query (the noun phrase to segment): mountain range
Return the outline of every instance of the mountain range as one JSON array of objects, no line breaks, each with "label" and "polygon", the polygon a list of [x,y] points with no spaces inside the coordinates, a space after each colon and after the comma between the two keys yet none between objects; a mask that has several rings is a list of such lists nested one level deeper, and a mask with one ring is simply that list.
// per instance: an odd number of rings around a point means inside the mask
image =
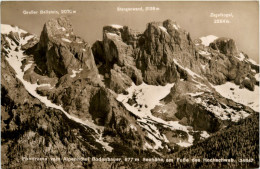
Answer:
[{"label": "mountain range", "polygon": [[[128,26],[114,25],[103,26],[103,39],[91,44],[74,34],[72,25],[67,16],[48,20],[44,25],[40,37],[32,34],[15,26],[1,24],[1,132],[2,138],[1,142],[2,168],[35,168],[39,167],[46,168],[121,168],[167,168],[176,167],[183,168],[199,167],[204,168],[208,166],[215,168],[228,167],[259,167],[259,162],[259,65],[245,53],[239,50],[234,40],[226,37],[218,37],[211,35],[195,39],[183,28],[174,21],[170,20],[148,23],[144,32],[137,32]],[[80,157],[94,157],[111,158],[115,157],[162,158],[195,157],[206,158],[234,158],[236,163],[179,163],[138,162],[128,163],[123,160],[119,162],[79,161],[67,161],[63,158],[77,158]],[[247,163],[239,163],[240,158],[254,158],[253,162]],[[26,157],[39,158],[47,158],[44,160],[22,160]]]}]

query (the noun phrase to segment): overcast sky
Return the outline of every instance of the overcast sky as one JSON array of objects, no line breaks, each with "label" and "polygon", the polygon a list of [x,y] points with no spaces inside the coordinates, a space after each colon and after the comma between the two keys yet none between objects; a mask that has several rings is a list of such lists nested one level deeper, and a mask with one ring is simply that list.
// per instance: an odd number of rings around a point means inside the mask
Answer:
[{"label": "overcast sky", "polygon": [[[147,23],[153,21],[163,21],[167,19],[175,20],[179,25],[190,33],[192,38],[194,39],[198,37],[209,35],[215,35],[219,37],[228,37],[235,40],[239,49],[247,53],[250,57],[259,62],[258,54],[259,40],[259,29],[258,2],[85,2],[50,2],[2,2],[1,7],[1,23],[16,25],[28,31],[37,35],[40,35],[44,22],[51,18],[59,17],[61,15],[52,14],[38,15],[27,15],[23,14],[24,10],[29,11],[33,10],[37,11],[44,10],[57,10],[57,11],[69,9],[76,11],[76,14],[71,14],[67,15],[72,21],[74,29],[74,33],[82,37],[88,42],[92,44],[96,39],[102,39],[102,28],[104,25],[113,24],[126,25],[141,32],[145,30]],[[157,11],[129,12],[118,12],[117,7],[125,8],[138,7],[154,7],[161,9]],[[209,16],[212,12],[216,14],[221,13],[232,13],[233,17],[225,18],[222,17],[217,19],[227,19],[232,23],[214,23],[214,18]]]}]

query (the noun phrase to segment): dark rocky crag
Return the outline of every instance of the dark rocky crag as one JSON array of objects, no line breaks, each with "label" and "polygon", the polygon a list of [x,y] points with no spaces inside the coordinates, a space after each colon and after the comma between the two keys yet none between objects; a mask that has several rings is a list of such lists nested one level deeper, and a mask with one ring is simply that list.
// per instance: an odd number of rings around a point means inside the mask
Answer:
[{"label": "dark rocky crag", "polygon": [[61,17],[57,19],[52,19],[46,22],[44,26],[41,34],[40,39],[35,51],[37,52],[35,56],[37,64],[43,74],[47,74],[50,78],[55,76],[60,78],[66,74],[71,72],[73,70],[77,70],[82,69],[90,71],[97,74],[97,70],[95,65],[93,56],[90,48],[88,44],[81,38],[74,35],[72,26],[69,20],[65,17]]},{"label": "dark rocky crag", "polygon": [[[247,62],[238,60],[239,52],[233,39],[220,38],[215,41],[207,48],[209,55],[201,54],[201,49],[194,44],[189,33],[177,25],[177,23],[170,20],[167,20],[162,23],[158,22],[149,23],[144,33],[137,33],[126,26],[122,27],[105,26],[103,29],[103,41],[98,41],[92,46],[92,50],[95,57],[95,61],[99,66],[100,73],[104,75],[107,86],[118,93],[124,92],[123,88],[127,87],[131,84],[130,79],[137,85],[143,81],[148,84],[155,85],[164,85],[167,83],[172,83],[177,81],[178,77],[187,78],[188,74],[183,68],[187,68],[198,74],[206,77],[208,81],[216,85],[223,84],[228,81],[233,81],[238,85],[253,90],[256,83],[256,79],[251,71],[251,68],[258,72],[258,68]],[[122,76],[121,79],[116,79],[114,75]],[[204,70],[201,66],[202,64],[208,65]],[[183,67],[176,65],[176,61]]]}]

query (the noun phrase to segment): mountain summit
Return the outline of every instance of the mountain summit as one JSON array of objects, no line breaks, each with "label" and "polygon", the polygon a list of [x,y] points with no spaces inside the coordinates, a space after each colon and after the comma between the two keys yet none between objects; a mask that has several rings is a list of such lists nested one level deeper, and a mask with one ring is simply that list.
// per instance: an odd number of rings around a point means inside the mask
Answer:
[{"label": "mountain summit", "polygon": [[43,62],[38,64],[42,66],[42,72],[48,74],[48,76],[53,77],[55,76],[60,77],[68,73],[73,74],[73,72],[80,72],[81,70],[90,71],[97,73],[97,70],[91,50],[90,46],[81,38],[74,35],[72,25],[70,21],[66,17],[62,17],[57,19],[52,19],[46,22],[44,25],[37,48],[38,54],[40,58],[36,59]]}]

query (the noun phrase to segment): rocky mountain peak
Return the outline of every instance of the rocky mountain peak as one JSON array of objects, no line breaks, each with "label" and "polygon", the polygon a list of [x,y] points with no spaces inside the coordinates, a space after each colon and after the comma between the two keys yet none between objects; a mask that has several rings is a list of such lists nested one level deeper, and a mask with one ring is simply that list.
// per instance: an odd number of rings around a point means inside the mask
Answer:
[{"label": "rocky mountain peak", "polygon": [[73,35],[73,30],[72,25],[69,19],[65,17],[59,17],[61,18],[51,19],[49,20],[44,24],[43,29],[41,33],[40,39],[39,48],[48,48],[48,41],[54,41],[57,43],[61,43],[62,38],[64,38],[68,39],[67,42],[71,41],[67,38],[71,35]]},{"label": "rocky mountain peak", "polygon": [[52,19],[46,22],[44,25],[37,48],[38,53],[36,59],[38,61],[38,65],[42,71],[42,73],[52,77],[54,76],[61,77],[66,74],[70,74],[74,71],[79,71],[79,69],[90,71],[97,73],[97,69],[94,60],[90,47],[83,39],[74,35],[72,25],[69,19],[65,17],[59,17],[61,18]]},{"label": "rocky mountain peak", "polygon": [[47,21],[44,25],[44,29],[46,29],[47,34],[50,36],[57,36],[61,34],[68,33],[72,33],[73,31],[72,25],[70,21],[67,17],[62,17],[55,19],[51,19]]},{"label": "rocky mountain peak", "polygon": [[[115,72],[123,77],[123,83],[118,79],[113,81],[112,86],[117,86],[116,92],[122,92],[125,87],[131,85],[131,79],[140,79],[139,82],[143,81],[148,84],[159,85],[176,82],[180,77],[185,79],[191,75],[187,72],[191,71],[199,75],[204,75],[212,84],[222,84],[228,81],[235,80],[236,84],[254,90],[255,79],[250,74],[249,62],[243,62],[244,58],[246,59],[247,55],[239,52],[234,40],[229,38],[219,38],[213,35],[206,36],[196,40],[192,41],[190,34],[178,25],[175,21],[169,19],[162,22],[150,22],[143,33],[138,33],[127,26],[113,25],[103,27],[103,41],[97,41],[92,47],[93,52],[97,64],[103,64],[101,72],[108,77],[116,77]],[[131,73],[129,74],[122,73],[121,69],[125,71],[125,66],[131,66],[131,70],[136,70],[133,72],[141,72],[142,78],[139,73],[135,73],[134,78]],[[248,76],[251,79],[249,84],[242,81]],[[237,67],[240,67],[240,71],[237,71]],[[122,87],[119,91],[118,86]],[[127,76],[131,76],[130,80]]]},{"label": "rocky mountain peak", "polygon": [[166,30],[173,29],[178,30],[182,28],[176,23],[178,22],[174,21],[173,21],[169,19],[168,19],[164,21],[163,24],[164,27],[168,29]]}]

